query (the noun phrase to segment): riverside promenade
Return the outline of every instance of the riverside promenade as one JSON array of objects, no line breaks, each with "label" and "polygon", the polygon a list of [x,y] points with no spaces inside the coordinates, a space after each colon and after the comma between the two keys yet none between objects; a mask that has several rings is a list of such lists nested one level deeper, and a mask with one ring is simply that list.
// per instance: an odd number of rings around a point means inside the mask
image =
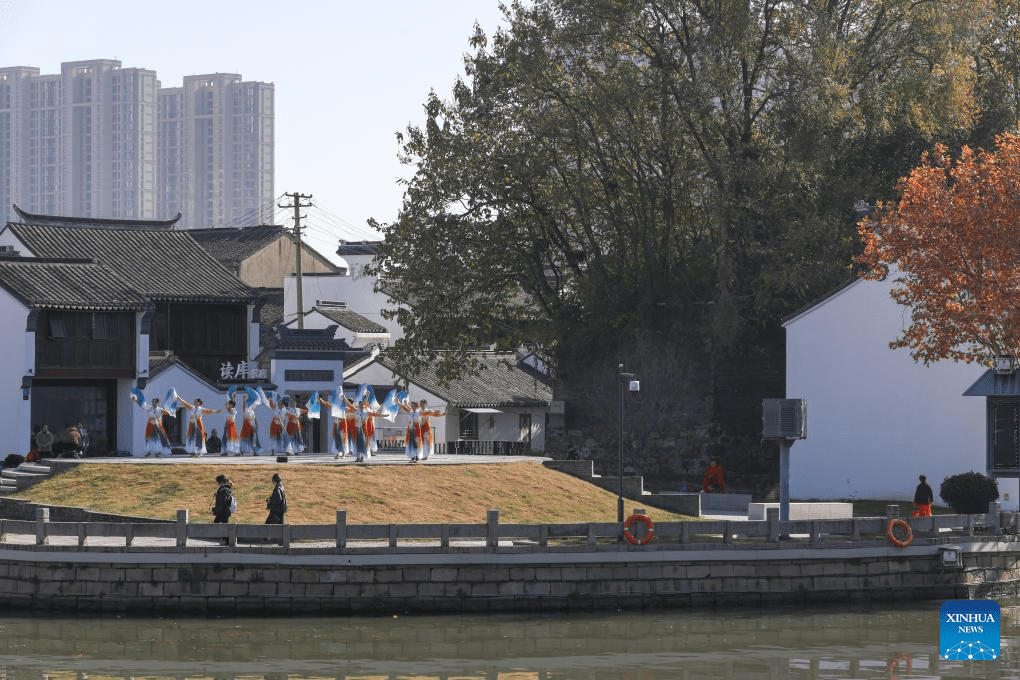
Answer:
[{"label": "riverside promenade", "polygon": [[[1018,517],[991,507],[988,514],[908,519],[914,538],[905,548],[894,545],[885,536],[888,518],[780,521],[774,510],[762,522],[738,518],[633,524],[629,538],[620,522],[522,525],[501,523],[498,511],[460,524],[348,524],[345,511],[338,511],[335,524],[317,525],[210,524],[189,522],[186,510],[173,521],[50,521],[48,508],[38,507],[34,519],[0,519],[0,606],[18,609],[78,612],[195,614],[306,614],[357,615],[723,607],[824,602],[886,602],[890,600],[939,600],[1016,595],[1020,583]],[[273,458],[208,457],[183,459],[109,459],[118,462],[185,465],[192,461],[281,465]],[[316,456],[299,456],[287,465],[314,461]],[[368,464],[387,464],[381,455]]]}]

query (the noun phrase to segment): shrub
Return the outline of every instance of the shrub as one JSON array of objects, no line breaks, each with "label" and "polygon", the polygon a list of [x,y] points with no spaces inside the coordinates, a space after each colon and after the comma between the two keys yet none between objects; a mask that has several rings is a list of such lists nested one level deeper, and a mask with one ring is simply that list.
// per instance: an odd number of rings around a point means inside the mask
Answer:
[{"label": "shrub", "polygon": [[989,503],[1000,498],[996,480],[974,471],[951,476],[944,479],[940,486],[939,495],[950,507],[955,512],[961,514],[980,514],[987,513]]}]

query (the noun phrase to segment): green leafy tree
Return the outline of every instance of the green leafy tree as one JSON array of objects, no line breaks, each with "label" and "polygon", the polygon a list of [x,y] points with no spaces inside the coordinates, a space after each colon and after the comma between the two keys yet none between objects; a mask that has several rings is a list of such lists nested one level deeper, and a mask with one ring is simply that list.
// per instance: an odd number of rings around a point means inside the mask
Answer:
[{"label": "green leafy tree", "polygon": [[[432,93],[425,104],[426,121],[401,135],[403,160],[415,167],[397,222],[383,226],[385,249],[375,268],[391,295],[405,305],[396,314],[407,335],[395,348],[406,367],[441,357],[447,376],[466,369],[468,349],[491,343],[512,348],[530,340],[551,351],[555,367],[614,362],[640,338],[667,353],[680,346],[698,370],[711,367],[736,348],[756,343],[760,330],[844,277],[856,246],[854,202],[872,196],[902,173],[901,163],[936,136],[965,135],[976,113],[969,62],[982,21],[974,2],[917,3],[904,0],[728,1],[539,0],[507,7],[508,27],[489,38],[476,30],[466,62],[467,81],[457,81],[448,101]],[[662,375],[663,392],[641,398],[666,399],[674,376]]]},{"label": "green leafy tree", "polygon": [[957,514],[983,514],[988,512],[989,504],[1000,497],[996,480],[977,472],[962,473],[945,478],[940,486],[940,496]]}]

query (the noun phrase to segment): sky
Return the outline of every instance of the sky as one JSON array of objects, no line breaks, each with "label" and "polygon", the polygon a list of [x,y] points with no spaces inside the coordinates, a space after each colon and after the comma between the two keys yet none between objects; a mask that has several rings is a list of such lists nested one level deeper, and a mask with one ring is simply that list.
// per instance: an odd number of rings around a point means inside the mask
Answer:
[{"label": "sky", "polygon": [[[414,168],[400,164],[395,133],[424,121],[423,106],[430,88],[446,99],[458,74],[463,74],[463,58],[476,21],[489,36],[504,22],[497,0],[229,0],[0,0],[0,67],[34,66],[43,74],[58,74],[62,62],[102,59],[119,59],[123,67],[155,70],[163,87],[180,87],[186,74],[237,73],[246,81],[272,82],[275,86],[275,192],[311,194],[312,207],[303,221],[310,244],[330,256],[338,239],[353,240],[380,238],[365,225],[369,217],[387,223],[396,217],[403,193],[397,179],[411,177]],[[291,212],[279,211],[276,223],[292,226]]]}]

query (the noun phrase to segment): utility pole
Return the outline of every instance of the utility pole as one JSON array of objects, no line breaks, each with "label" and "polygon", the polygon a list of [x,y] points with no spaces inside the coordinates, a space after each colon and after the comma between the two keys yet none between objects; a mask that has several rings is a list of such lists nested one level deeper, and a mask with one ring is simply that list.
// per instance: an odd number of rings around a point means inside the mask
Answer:
[{"label": "utility pole", "polygon": [[297,317],[299,329],[304,329],[303,318],[304,318],[303,297],[302,260],[301,218],[300,209],[312,206],[310,202],[302,203],[302,199],[309,201],[313,196],[294,192],[289,194],[283,194],[293,200],[291,205],[277,204],[281,208],[292,208],[294,212],[294,231],[296,243],[296,275],[297,297]]}]

